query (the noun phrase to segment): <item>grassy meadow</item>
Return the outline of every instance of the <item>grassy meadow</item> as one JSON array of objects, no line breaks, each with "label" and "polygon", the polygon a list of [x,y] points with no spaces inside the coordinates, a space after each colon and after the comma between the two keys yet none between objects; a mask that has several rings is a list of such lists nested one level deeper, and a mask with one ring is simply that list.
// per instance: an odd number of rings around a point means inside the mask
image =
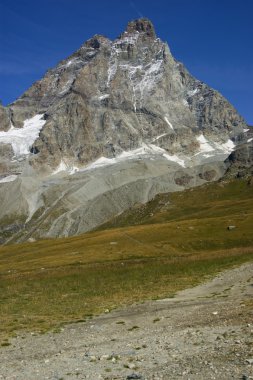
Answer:
[{"label": "grassy meadow", "polygon": [[[146,205],[137,205],[104,225],[97,230],[80,236],[62,239],[41,240],[33,243],[14,244],[0,247],[0,344],[4,345],[8,344],[8,337],[15,335],[19,330],[27,330],[42,334],[49,329],[58,332],[60,326],[65,323],[82,321],[96,314],[110,310],[119,306],[147,300],[173,296],[179,290],[196,284],[224,269],[234,266],[253,259],[253,188],[246,181],[236,180],[228,183],[215,183],[177,193],[160,195]],[[230,225],[236,226],[233,230],[226,229]]]}]

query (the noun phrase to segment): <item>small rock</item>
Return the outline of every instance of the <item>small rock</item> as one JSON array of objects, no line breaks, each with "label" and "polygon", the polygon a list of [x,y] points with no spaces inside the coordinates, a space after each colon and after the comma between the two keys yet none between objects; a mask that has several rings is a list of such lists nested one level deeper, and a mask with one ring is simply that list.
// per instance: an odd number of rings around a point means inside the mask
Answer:
[{"label": "small rock", "polygon": [[95,362],[97,358],[96,357],[96,356],[91,355],[90,358],[89,362],[90,361],[91,362]]},{"label": "small rock", "polygon": [[129,363],[128,366],[129,369],[136,369],[136,364],[132,363]]},{"label": "small rock", "polygon": [[227,227],[228,230],[232,230],[236,228],[236,226],[232,225],[231,225]]},{"label": "small rock", "polygon": [[136,373],[133,373],[127,376],[127,380],[130,380],[143,379],[142,375],[140,375]]},{"label": "small rock", "polygon": [[246,359],[246,362],[249,364],[253,365],[253,358],[249,358],[251,359]]},{"label": "small rock", "polygon": [[102,355],[100,358],[100,360],[106,360],[110,359],[110,355]]},{"label": "small rock", "polygon": [[217,315],[218,313],[219,312],[215,311],[211,313],[214,315]]}]

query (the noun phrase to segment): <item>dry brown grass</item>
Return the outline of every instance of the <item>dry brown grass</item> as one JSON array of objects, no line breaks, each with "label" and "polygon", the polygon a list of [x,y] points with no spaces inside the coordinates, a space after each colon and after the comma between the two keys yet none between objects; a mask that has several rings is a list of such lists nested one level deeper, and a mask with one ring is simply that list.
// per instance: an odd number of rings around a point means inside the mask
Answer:
[{"label": "dry brown grass", "polygon": [[[0,335],[2,339],[20,329],[43,332],[50,328],[57,328],[63,323],[84,320],[95,314],[126,304],[157,298],[173,296],[178,290],[197,284],[208,276],[212,276],[219,271],[252,259],[253,249],[253,238],[252,234],[253,216],[252,190],[245,185],[231,183],[223,187],[220,195],[219,184],[211,187],[212,199],[207,207],[206,197],[208,188],[173,195],[174,203],[167,209],[161,209],[153,200],[153,206],[145,206],[157,210],[148,221],[144,214],[145,224],[141,224],[93,232],[81,236],[63,239],[46,240],[30,243],[0,247],[0,316],[1,320]],[[228,231],[227,224],[236,224],[236,229]],[[139,210],[138,206],[132,213],[132,221]],[[198,198],[198,211],[194,205]],[[131,212],[126,217],[130,218]]]}]

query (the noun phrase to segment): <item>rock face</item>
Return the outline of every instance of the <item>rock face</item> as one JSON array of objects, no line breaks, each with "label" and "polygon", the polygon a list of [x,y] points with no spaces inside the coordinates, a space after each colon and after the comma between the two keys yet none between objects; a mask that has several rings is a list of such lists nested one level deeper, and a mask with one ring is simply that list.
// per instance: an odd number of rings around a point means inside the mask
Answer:
[{"label": "rock face", "polygon": [[[129,22],[125,32],[113,41],[97,34],[81,46],[79,50],[47,72],[43,78],[35,83],[15,102],[6,108],[0,107],[0,144],[1,148],[0,169],[0,180],[5,191],[13,178],[25,187],[31,173],[37,182],[30,194],[24,194],[23,202],[29,205],[22,210],[27,219],[42,217],[40,213],[51,207],[47,200],[57,201],[55,183],[59,181],[60,194],[66,193],[69,185],[77,180],[81,188],[87,180],[87,170],[97,178],[97,172],[106,179],[107,172],[117,165],[117,171],[126,170],[126,186],[135,183],[145,163],[145,174],[141,181],[143,187],[131,191],[144,191],[146,180],[153,179],[156,190],[150,191],[148,197],[134,196],[112,212],[121,212],[134,202],[147,200],[158,192],[181,189],[217,179],[222,176],[226,168],[224,161],[235,145],[245,141],[244,131],[247,127],[244,121],[232,106],[216,91],[191,76],[182,64],[176,61],[170,52],[168,45],[157,38],[152,23],[145,18]],[[89,227],[80,227],[86,225],[84,213],[80,211],[80,201],[69,201],[55,214],[62,219],[58,225],[53,216],[49,218],[54,225],[38,235],[59,236],[82,232],[93,227],[113,215],[105,211],[103,219],[89,217]],[[110,187],[111,194],[121,185],[111,182]],[[158,175],[154,175],[154,170],[146,163],[153,160]],[[0,217],[4,220],[8,214],[8,210],[1,210]],[[160,186],[160,175],[167,177],[162,181],[165,185]],[[44,187],[51,189],[49,199]],[[89,182],[89,186],[96,188],[96,183]],[[3,230],[10,224],[3,222]],[[26,139],[28,127],[30,138]],[[59,180],[59,171],[64,180]]]},{"label": "rock face", "polygon": [[249,139],[250,141],[239,146],[233,151],[225,161],[225,163],[228,167],[227,172],[226,170],[225,176],[228,178],[233,178],[235,177],[240,178],[244,177],[253,176],[253,139]]},{"label": "rock face", "polygon": [[4,108],[0,103],[0,131],[7,131],[11,126],[10,118],[9,114],[8,109]]}]

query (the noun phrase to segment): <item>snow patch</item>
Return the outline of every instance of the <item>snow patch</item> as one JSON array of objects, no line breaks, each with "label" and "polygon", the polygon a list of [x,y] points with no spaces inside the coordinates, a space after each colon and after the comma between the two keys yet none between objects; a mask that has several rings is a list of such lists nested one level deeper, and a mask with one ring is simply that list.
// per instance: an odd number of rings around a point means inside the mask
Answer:
[{"label": "snow patch", "polygon": [[175,155],[170,155],[163,149],[153,144],[147,144],[143,143],[140,147],[136,149],[128,151],[124,151],[116,157],[112,158],[101,157],[97,160],[87,166],[83,169],[78,170],[81,171],[85,171],[100,167],[111,165],[124,161],[133,159],[137,159],[142,157],[146,157],[152,160],[154,156],[164,158],[168,160],[176,163],[185,168],[185,163],[182,159]]},{"label": "snow patch", "polygon": [[205,153],[210,152],[215,150],[210,144],[210,142],[205,138],[203,134],[200,135],[196,137],[197,140],[200,144],[200,149],[199,153]]},{"label": "snow patch", "polygon": [[235,146],[234,142],[230,139],[226,142],[227,143],[221,144],[221,146],[225,153],[229,153],[233,151]]},{"label": "snow patch", "polygon": [[94,51],[89,51],[91,52],[86,52],[86,56],[90,57],[90,58],[94,56],[95,54],[96,56],[96,52]]},{"label": "snow patch", "polygon": [[203,154],[204,159],[205,158],[209,158],[215,156],[215,154],[209,154],[205,153],[207,154]]},{"label": "snow patch", "polygon": [[6,177],[5,177],[1,179],[0,178],[0,183],[5,183],[14,181],[18,176],[16,175],[10,175]]},{"label": "snow patch", "polygon": [[[136,111],[137,107],[137,100],[140,107],[142,107],[143,99],[144,94],[150,91],[153,87],[156,82],[161,78],[161,74],[160,69],[164,59],[154,59],[149,63],[145,65],[138,65],[134,66],[128,63],[120,64],[123,60],[120,59],[120,55],[123,53],[127,53],[127,49],[129,45],[135,45],[139,37],[139,33],[135,33],[131,35],[128,34],[116,40],[112,45],[111,50],[111,54],[108,67],[107,76],[107,87],[109,87],[112,80],[117,72],[118,68],[126,72],[132,87],[132,99],[134,111]],[[142,60],[138,62],[147,61],[142,59]]]},{"label": "snow patch", "polygon": [[146,150],[147,152],[152,154],[153,153],[163,154],[167,152],[164,149],[157,146],[153,144],[146,145],[145,143],[146,147]]},{"label": "snow patch", "polygon": [[111,86],[110,85],[111,80],[112,80],[115,75],[117,71],[118,63],[117,64],[117,59],[115,59],[115,61],[112,59],[110,59],[109,63],[108,72],[107,87]]},{"label": "snow patch", "polygon": [[44,114],[38,114],[33,117],[24,121],[23,128],[16,128],[13,126],[6,132],[0,132],[0,143],[7,144],[11,144],[15,155],[17,156],[26,155],[30,153],[30,148],[39,136],[40,131],[47,121],[43,119]]},{"label": "snow patch", "polygon": [[[229,139],[226,143],[220,144],[215,142],[211,142],[206,139],[202,133],[201,135],[197,136],[197,140],[200,144],[200,148],[199,152],[194,156],[204,153],[206,153],[213,152],[227,154],[231,153],[234,149],[235,145],[231,139]],[[204,157],[209,157],[211,156],[205,156],[204,154]]]},{"label": "snow patch", "polygon": [[163,155],[167,160],[172,161],[177,163],[181,166],[184,167],[186,167],[185,165],[185,161],[181,159],[177,156],[175,155],[171,155],[164,153]]},{"label": "snow patch", "polygon": [[192,96],[193,96],[199,92],[199,91],[196,87],[196,89],[188,91],[187,94],[187,95],[191,97]]},{"label": "snow patch", "polygon": [[244,134],[245,133],[249,131],[249,129],[243,129]]},{"label": "snow patch", "polygon": [[85,168],[80,170],[80,171],[84,171],[94,169],[99,167],[108,166],[116,163],[116,159],[114,158],[110,159],[102,156],[97,160],[90,164],[86,167]]},{"label": "snow patch", "polygon": [[69,167],[68,170],[69,174],[71,175],[79,171],[79,168],[75,166],[71,166],[73,167]]},{"label": "snow patch", "polygon": [[79,57],[75,57],[69,60],[65,63],[57,66],[58,69],[63,69],[67,68],[76,64],[82,63],[83,62]]},{"label": "snow patch", "polygon": [[62,88],[62,89],[59,93],[59,95],[65,95],[70,89],[75,79],[73,76],[69,78],[67,82],[66,82]]},{"label": "snow patch", "polygon": [[105,94],[103,95],[98,97],[99,100],[103,100],[107,98],[109,98],[110,95],[109,94]]},{"label": "snow patch", "polygon": [[169,134],[168,133],[164,133],[154,138],[153,142],[156,141],[165,136]]},{"label": "snow patch", "polygon": [[253,138],[251,138],[246,141],[249,142],[253,141]]},{"label": "snow patch", "polygon": [[72,65],[73,64],[73,60],[71,60],[67,62],[66,66],[68,67]]},{"label": "snow patch", "polygon": [[134,45],[137,41],[139,37],[139,33],[135,33],[135,34],[130,35],[122,37],[122,38],[115,43],[116,46],[121,46],[123,44],[129,44]]},{"label": "snow patch", "polygon": [[118,66],[123,70],[126,71],[132,86],[133,92],[133,101],[135,112],[136,110],[136,105],[137,99],[141,108],[144,96],[146,94],[153,88],[155,83],[160,79],[162,74],[160,69],[164,60],[152,60],[152,62],[144,66],[142,65],[134,66],[127,64],[122,64]]},{"label": "snow patch", "polygon": [[164,119],[166,122],[170,127],[174,132],[174,130],[173,125],[171,123],[166,116],[165,118],[164,116]]},{"label": "snow patch", "polygon": [[63,171],[67,171],[67,166],[63,160],[62,159],[59,165],[53,173],[53,174],[57,174]]},{"label": "snow patch", "polygon": [[205,138],[203,134],[202,134],[198,136],[197,135],[197,140],[202,144],[204,144],[208,142],[206,138]]},{"label": "snow patch", "polygon": [[159,60],[157,61],[152,63],[148,68],[144,68],[144,74],[141,80],[139,82],[138,77],[134,87],[135,92],[139,91],[141,96],[141,98],[143,98],[144,92],[151,90],[156,82],[160,79],[160,75],[158,75],[162,64],[164,60]]},{"label": "snow patch", "polygon": [[62,172],[67,172],[72,175],[73,174],[77,172],[78,170],[79,172],[79,168],[75,166],[70,166],[66,164],[62,159],[59,165],[56,169],[52,174],[54,175],[59,173]]}]

